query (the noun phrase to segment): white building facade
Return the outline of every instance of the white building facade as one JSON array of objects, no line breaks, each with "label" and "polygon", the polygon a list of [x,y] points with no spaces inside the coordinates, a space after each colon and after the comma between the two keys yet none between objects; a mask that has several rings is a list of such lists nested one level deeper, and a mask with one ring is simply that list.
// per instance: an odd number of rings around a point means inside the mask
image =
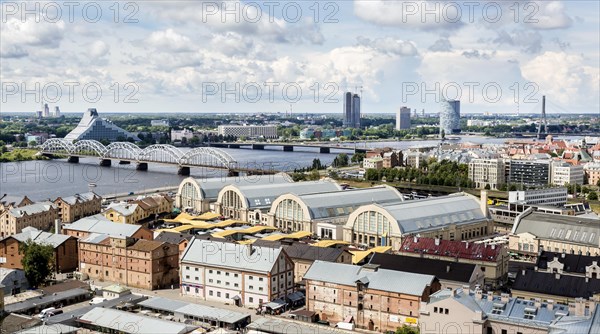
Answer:
[{"label": "white building facade", "polygon": [[584,182],[584,169],[583,165],[572,165],[568,163],[564,162],[556,162],[552,164],[551,175],[551,179],[550,183],[554,185],[561,186],[568,184],[577,184],[582,185]]},{"label": "white building facade", "polygon": [[218,128],[218,134],[225,136],[233,136],[238,138],[243,137],[254,138],[261,137],[271,139],[278,137],[277,132],[277,126],[271,125],[219,125]]}]

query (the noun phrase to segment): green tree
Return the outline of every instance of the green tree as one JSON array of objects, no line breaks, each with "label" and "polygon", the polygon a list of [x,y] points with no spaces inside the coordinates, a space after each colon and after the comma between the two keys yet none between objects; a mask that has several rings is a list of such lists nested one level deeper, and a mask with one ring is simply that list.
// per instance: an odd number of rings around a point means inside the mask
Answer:
[{"label": "green tree", "polygon": [[294,182],[303,181],[307,180],[306,179],[306,175],[304,173],[300,172],[293,172],[291,176]]},{"label": "green tree", "polygon": [[445,131],[443,128],[441,131],[441,139],[445,139],[446,133],[445,135]]},{"label": "green tree", "polygon": [[317,169],[314,169],[310,172],[309,179],[315,181],[320,179],[320,175]]},{"label": "green tree", "polygon": [[596,201],[598,200],[598,196],[597,192],[593,191],[591,191],[588,195],[587,199],[592,201]]},{"label": "green tree", "polygon": [[339,153],[333,161],[332,165],[335,167],[344,167],[348,166],[349,162],[349,158],[347,154],[345,153]]},{"label": "green tree", "polygon": [[401,326],[403,327],[398,327],[395,333],[398,334],[419,334],[419,330],[417,327],[413,327],[406,325]]},{"label": "green tree", "polygon": [[365,153],[356,153],[352,155],[351,162],[354,163],[359,163],[363,161],[366,155]]},{"label": "green tree", "polygon": [[41,244],[35,243],[28,239],[21,248],[23,255],[22,261],[21,261],[25,275],[29,283],[33,287],[37,287],[47,279],[54,270],[54,248],[50,245]]},{"label": "green tree", "polygon": [[599,188],[600,186],[600,179],[599,179],[596,184]]}]

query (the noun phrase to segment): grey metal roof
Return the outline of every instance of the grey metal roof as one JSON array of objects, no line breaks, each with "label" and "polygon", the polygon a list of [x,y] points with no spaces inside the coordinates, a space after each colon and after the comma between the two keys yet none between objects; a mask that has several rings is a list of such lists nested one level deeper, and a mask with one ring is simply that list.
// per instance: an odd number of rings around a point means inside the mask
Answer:
[{"label": "grey metal roof", "polygon": [[13,334],[67,334],[76,333],[81,329],[76,327],[60,324],[53,324],[49,325],[43,324],[42,325],[22,330],[16,332]]},{"label": "grey metal roof", "polygon": [[380,205],[392,215],[397,222],[402,233],[414,233],[431,229],[437,229],[443,226],[454,224],[460,225],[487,220],[487,214],[481,211],[479,199],[473,196],[463,193],[450,194],[452,195],[409,201],[398,203]]},{"label": "grey metal roof", "polygon": [[63,228],[66,229],[85,232],[107,234],[111,236],[131,236],[137,232],[141,227],[141,226],[130,224],[115,223],[109,220],[100,214],[86,217],[69,224],[65,224]]},{"label": "grey metal roof", "polygon": [[83,315],[78,321],[90,323],[97,326],[110,329],[121,332],[134,334],[145,333],[177,334],[188,333],[194,330],[198,326],[190,326],[175,322],[167,321],[140,315],[133,313],[116,310],[112,309],[96,307]]},{"label": "grey metal roof", "polygon": [[596,306],[595,310],[593,315],[589,317],[583,316],[565,316],[561,317],[550,326],[548,334],[578,333],[585,334],[591,334],[600,333],[600,307]]},{"label": "grey metal roof", "polygon": [[197,304],[191,304],[191,303],[175,310],[175,313],[179,313],[183,314],[197,317],[203,319],[209,319],[227,323],[232,324],[236,323],[250,317],[249,315],[238,312]]},{"label": "grey metal roof", "polygon": [[43,212],[48,211],[53,208],[56,209],[56,205],[53,203],[48,201],[44,201],[16,208],[9,209],[10,214],[15,217],[21,217],[25,215],[30,215],[37,214]]},{"label": "grey metal roof", "polygon": [[90,201],[96,198],[97,198],[101,197],[93,192],[85,192],[87,193],[76,194],[71,196],[65,197],[61,197],[62,200],[67,203],[71,205],[72,205],[78,202],[77,201],[81,202],[85,202]]},{"label": "grey metal roof", "polygon": [[70,238],[70,236],[62,234],[57,234],[41,231],[33,227],[26,227],[20,233],[9,236],[14,238],[20,242],[26,242],[30,240],[36,243],[50,245],[55,248],[62,244]]},{"label": "grey metal roof", "polygon": [[203,196],[203,198],[216,200],[221,189],[228,185],[255,185],[278,184],[282,183],[285,184],[293,183],[292,179],[286,173],[279,173],[272,175],[261,175],[246,177],[233,177],[211,178],[200,178],[194,179],[200,187]]},{"label": "grey metal roof", "polygon": [[86,305],[82,307],[74,309],[71,311],[61,314],[53,316],[47,319],[46,322],[51,324],[62,323],[70,323],[74,319],[80,317],[91,310],[95,308],[113,308],[120,304],[127,303],[135,303],[140,300],[146,299],[146,297],[138,295],[133,294],[130,294],[113,299],[106,300],[98,304],[92,305]]},{"label": "grey metal roof", "polygon": [[[554,304],[552,309],[549,309],[547,303],[543,303],[538,307],[536,307],[534,301],[511,297],[505,302],[502,301],[501,296],[495,295],[489,301],[485,293],[480,300],[473,293],[462,289],[458,289],[454,296],[452,290],[441,290],[430,296],[430,304],[434,304],[439,301],[449,298],[453,298],[458,302],[475,312],[480,311],[490,319],[498,321],[521,325],[546,328],[562,314],[568,314],[568,306],[559,304]],[[527,312],[533,317],[526,317]]]},{"label": "grey metal roof", "polygon": [[304,280],[314,280],[318,281],[352,286],[356,285],[356,281],[365,279],[368,280],[368,288],[373,289],[421,296],[426,287],[432,283],[435,277],[431,275],[425,275],[393,270],[379,269],[375,271],[364,269],[363,267],[353,265],[320,261],[316,260],[311,266],[304,276]]},{"label": "grey metal roof", "polygon": [[269,317],[271,318],[259,318],[255,320],[246,327],[247,329],[254,330],[260,333],[281,334],[330,334],[351,333],[325,326],[314,325],[306,323],[294,322],[279,318]]},{"label": "grey metal roof", "polygon": [[341,188],[336,182],[328,180],[322,181],[307,181],[288,184],[284,183],[278,184],[256,185],[246,185],[237,187],[246,199],[249,208],[270,207],[273,201],[278,197],[286,193],[292,193],[298,195],[313,193],[318,193],[336,191],[342,190]]},{"label": "grey metal roof", "polygon": [[512,232],[515,234],[530,233],[541,239],[556,240],[567,243],[598,247],[600,244],[600,221],[593,219],[588,219],[575,216],[560,215],[548,214],[531,211],[526,211],[518,217]]},{"label": "grey metal roof", "polygon": [[306,194],[297,196],[307,205],[312,219],[318,219],[350,215],[357,207],[367,204],[376,203],[381,204],[402,202],[403,198],[401,194],[392,187],[380,186],[381,187],[362,188],[315,193]]},{"label": "grey metal roof", "polygon": [[39,298],[32,298],[24,301],[11,304],[5,305],[5,311],[12,313],[20,313],[35,307],[41,307],[59,302],[68,299],[78,296],[83,296],[91,293],[87,290],[79,288],[68,290],[67,291],[57,292],[51,295],[45,295]]},{"label": "grey metal roof", "polygon": [[181,261],[182,265],[187,263],[227,268],[249,271],[253,272],[266,273],[271,271],[282,251],[281,248],[262,247],[250,245],[242,245],[235,243],[198,239],[196,238],[191,240],[183,254]]},{"label": "grey metal roof", "polygon": [[134,214],[138,206],[138,204],[122,202],[120,203],[111,203],[107,208],[107,210],[111,209],[119,213],[124,216],[129,216]]}]

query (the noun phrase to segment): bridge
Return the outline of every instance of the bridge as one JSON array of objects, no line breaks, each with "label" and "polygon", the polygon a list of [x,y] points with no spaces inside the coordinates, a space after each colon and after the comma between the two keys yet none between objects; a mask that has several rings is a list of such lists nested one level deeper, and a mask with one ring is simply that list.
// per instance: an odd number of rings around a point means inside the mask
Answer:
[{"label": "bridge", "polygon": [[331,153],[332,149],[344,151],[348,151],[351,153],[365,153],[370,149],[366,148],[360,148],[327,144],[312,144],[277,142],[234,142],[230,143],[226,142],[213,142],[206,144],[210,147],[215,147],[237,149],[243,148],[257,150],[263,150],[267,147],[282,147],[283,151],[290,152],[294,151],[297,148],[318,148],[320,153]]},{"label": "bridge", "polygon": [[250,167],[246,168],[240,166],[234,158],[226,152],[218,148],[210,147],[198,147],[185,152],[174,146],[163,144],[152,145],[142,149],[131,142],[114,142],[106,146],[95,140],[82,140],[74,142],[57,138],[47,140],[40,148],[40,155],[63,155],[68,157],[68,162],[78,163],[80,157],[98,157],[102,166],[110,167],[114,159],[121,164],[137,163],[136,170],[146,171],[149,163],[165,164],[178,167],[178,174],[188,176],[192,167],[199,167],[228,170],[230,176],[239,175],[239,171],[249,174],[272,174],[278,171]]}]

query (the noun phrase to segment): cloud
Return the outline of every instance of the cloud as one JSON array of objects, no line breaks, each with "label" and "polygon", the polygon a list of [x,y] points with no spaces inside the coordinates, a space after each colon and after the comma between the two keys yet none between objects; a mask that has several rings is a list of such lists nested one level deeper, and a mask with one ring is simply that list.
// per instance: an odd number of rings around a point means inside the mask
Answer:
[{"label": "cloud", "polygon": [[0,53],[2,57],[11,58],[18,58],[23,57],[44,49],[57,49],[64,37],[65,29],[65,23],[61,21],[53,23],[42,20],[36,23],[34,19],[24,20],[24,21],[11,17],[0,25],[2,32],[2,40],[0,44]]},{"label": "cloud", "polygon": [[165,30],[152,32],[150,36],[146,40],[147,45],[148,45],[159,51],[180,52],[187,52],[192,51],[192,43],[191,39],[176,32],[170,28]]},{"label": "cloud", "polygon": [[537,31],[532,31],[528,30],[518,29],[519,30],[514,30],[510,33],[504,30],[497,31],[498,36],[492,42],[499,45],[507,44],[507,45],[520,47],[521,51],[528,53],[539,53],[542,48],[542,35]]},{"label": "cloud", "polygon": [[452,51],[452,45],[448,38],[441,38],[437,40],[428,48],[428,49],[433,52],[447,52]]},{"label": "cloud", "polygon": [[93,43],[90,47],[90,56],[94,58],[101,58],[109,54],[110,50],[110,48],[108,44],[103,41],[98,40]]},{"label": "cloud", "polygon": [[525,5],[526,10],[521,17],[523,23],[535,29],[545,30],[550,29],[562,29],[570,27],[573,23],[573,19],[567,15],[564,3],[560,1],[535,1],[530,4]]},{"label": "cloud", "polygon": [[477,59],[488,60],[492,58],[496,53],[495,51],[490,52],[486,53],[487,52],[481,52],[478,50],[472,50],[470,51],[463,51],[462,54],[465,57],[469,59]]},{"label": "cloud", "polygon": [[438,29],[456,29],[462,26],[461,17],[461,12],[456,2],[447,2],[435,0],[403,1],[373,0],[354,0],[354,14],[362,20],[378,25],[387,26],[392,26],[413,29],[431,30]]},{"label": "cloud", "polygon": [[418,54],[418,52],[415,43],[410,41],[405,41],[389,37],[371,39],[363,36],[357,36],[358,45],[369,47],[381,53],[385,54],[401,56],[414,56]]},{"label": "cloud", "polygon": [[600,90],[600,69],[585,64],[585,60],[582,56],[563,52],[545,52],[521,66],[521,70],[523,77],[535,83],[539,86],[541,94],[547,95],[550,100],[556,101],[564,107],[594,105],[598,111],[599,101],[598,91]]}]

